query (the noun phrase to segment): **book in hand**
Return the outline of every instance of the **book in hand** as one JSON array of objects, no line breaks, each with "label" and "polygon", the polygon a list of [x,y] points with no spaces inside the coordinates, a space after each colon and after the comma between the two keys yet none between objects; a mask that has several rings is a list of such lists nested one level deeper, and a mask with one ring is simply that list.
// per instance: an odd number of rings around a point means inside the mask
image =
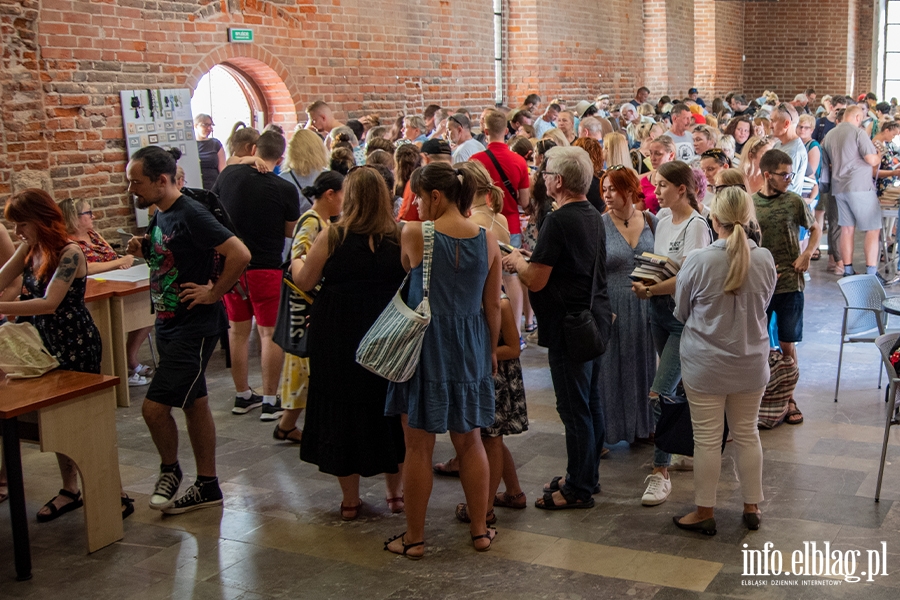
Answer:
[{"label": "book in hand", "polygon": [[654,254],[647,252],[635,257],[637,265],[629,277],[635,281],[641,281],[652,285],[669,279],[675,276],[680,269],[680,265],[675,261],[667,257]]}]

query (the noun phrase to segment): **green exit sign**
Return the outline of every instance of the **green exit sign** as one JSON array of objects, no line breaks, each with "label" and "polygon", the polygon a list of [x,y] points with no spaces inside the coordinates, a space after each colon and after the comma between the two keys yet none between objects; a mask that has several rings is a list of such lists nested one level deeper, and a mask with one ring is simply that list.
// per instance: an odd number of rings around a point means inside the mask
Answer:
[{"label": "green exit sign", "polygon": [[246,43],[253,43],[253,29],[248,29],[228,28],[229,42]]}]

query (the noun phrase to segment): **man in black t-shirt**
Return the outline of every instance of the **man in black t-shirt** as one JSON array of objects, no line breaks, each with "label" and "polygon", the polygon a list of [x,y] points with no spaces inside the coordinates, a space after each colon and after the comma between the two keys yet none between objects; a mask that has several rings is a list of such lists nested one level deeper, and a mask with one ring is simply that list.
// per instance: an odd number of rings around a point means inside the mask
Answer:
[{"label": "man in black t-shirt", "polygon": [[[159,365],[142,406],[142,413],[161,458],[161,472],[150,500],[150,507],[168,514],[177,514],[224,503],[216,474],[215,451],[215,425],[209,407],[205,376],[205,369],[217,341],[227,325],[221,298],[236,282],[250,260],[250,253],[243,243],[217,221],[205,207],[183,195],[175,183],[176,161],[172,154],[156,146],[148,146],[136,152],[127,166],[128,191],[134,195],[139,209],[156,205],[157,210],[143,239],[134,236],[128,244],[128,253],[146,258],[150,271],[150,295],[156,314],[156,340],[160,358]],[[173,407],[183,408],[196,464],[197,480],[179,499],[174,498],[183,479],[178,459],[178,429],[170,412]],[[216,252],[225,259],[222,271],[214,283]]]},{"label": "man in black t-shirt", "polygon": [[605,231],[600,214],[585,198],[593,175],[593,165],[586,151],[577,147],[554,147],[547,152],[547,167],[543,174],[548,193],[560,207],[545,217],[530,263],[516,249],[503,259],[504,269],[516,273],[529,291],[529,297],[539,323],[538,344],[548,348],[548,358],[559,414],[566,431],[567,461],[566,476],[555,478],[544,487],[544,497],[536,502],[536,507],[551,510],[593,507],[592,495],[599,492],[598,472],[600,456],[605,436],[605,425],[601,403],[602,389],[600,355],[586,362],[576,362],[567,352],[564,320],[567,314],[578,313],[589,308],[604,339],[608,340],[611,326],[611,312],[606,283],[606,250]]},{"label": "man in black t-shirt", "polygon": [[[284,357],[282,349],[272,341],[281,290],[284,238],[292,237],[294,227],[299,217],[299,197],[296,187],[272,172],[282,160],[286,145],[284,137],[275,131],[264,131],[256,143],[256,158],[265,164],[268,172],[262,173],[254,166],[237,164],[226,167],[220,174],[213,189],[234,223],[239,236],[249,248],[252,256],[247,272],[240,278],[239,289],[227,293],[224,298],[229,324],[229,338],[232,364],[231,371],[236,393],[232,414],[244,414],[262,405],[260,420],[267,421],[278,419],[283,411],[276,395]],[[253,394],[248,381],[249,341],[254,316],[260,336],[263,395]]]}]

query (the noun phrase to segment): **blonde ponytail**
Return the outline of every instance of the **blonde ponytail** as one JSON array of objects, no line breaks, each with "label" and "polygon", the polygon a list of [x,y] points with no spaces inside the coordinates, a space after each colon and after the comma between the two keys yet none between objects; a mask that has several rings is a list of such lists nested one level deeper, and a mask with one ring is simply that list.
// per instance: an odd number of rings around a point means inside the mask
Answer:
[{"label": "blonde ponytail", "polygon": [[729,232],[727,237],[726,246],[729,268],[724,285],[724,292],[736,294],[746,280],[750,262],[750,246],[745,228],[749,223],[752,217],[752,201],[748,193],[737,187],[727,187],[717,194],[711,212],[720,225]]}]

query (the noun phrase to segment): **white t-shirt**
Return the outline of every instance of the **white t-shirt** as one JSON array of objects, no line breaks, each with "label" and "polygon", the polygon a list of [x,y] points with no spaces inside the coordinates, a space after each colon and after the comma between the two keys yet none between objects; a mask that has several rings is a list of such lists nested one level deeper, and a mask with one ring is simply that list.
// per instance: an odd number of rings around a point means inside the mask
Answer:
[{"label": "white t-shirt", "polygon": [[661,212],[657,214],[659,220],[656,227],[654,249],[655,254],[667,257],[681,266],[687,253],[695,249],[704,248],[710,244],[711,238],[709,227],[705,219],[696,211],[692,211],[691,215],[677,225],[673,223],[671,211]]},{"label": "white t-shirt", "polygon": [[453,163],[464,162],[468,161],[473,155],[484,151],[485,147],[478,140],[471,138],[455,148],[452,153],[452,159]]},{"label": "white t-shirt", "polygon": [[792,160],[792,170],[794,177],[787,190],[802,196],[804,175],[807,176],[808,166],[808,153],[802,140],[798,137],[783,145],[778,139],[772,148],[781,150],[789,155]]},{"label": "white t-shirt", "polygon": [[692,135],[688,129],[680,136],[675,135],[673,131],[669,130],[666,135],[670,136],[675,143],[676,147],[675,159],[690,163],[696,155],[694,148]]}]

